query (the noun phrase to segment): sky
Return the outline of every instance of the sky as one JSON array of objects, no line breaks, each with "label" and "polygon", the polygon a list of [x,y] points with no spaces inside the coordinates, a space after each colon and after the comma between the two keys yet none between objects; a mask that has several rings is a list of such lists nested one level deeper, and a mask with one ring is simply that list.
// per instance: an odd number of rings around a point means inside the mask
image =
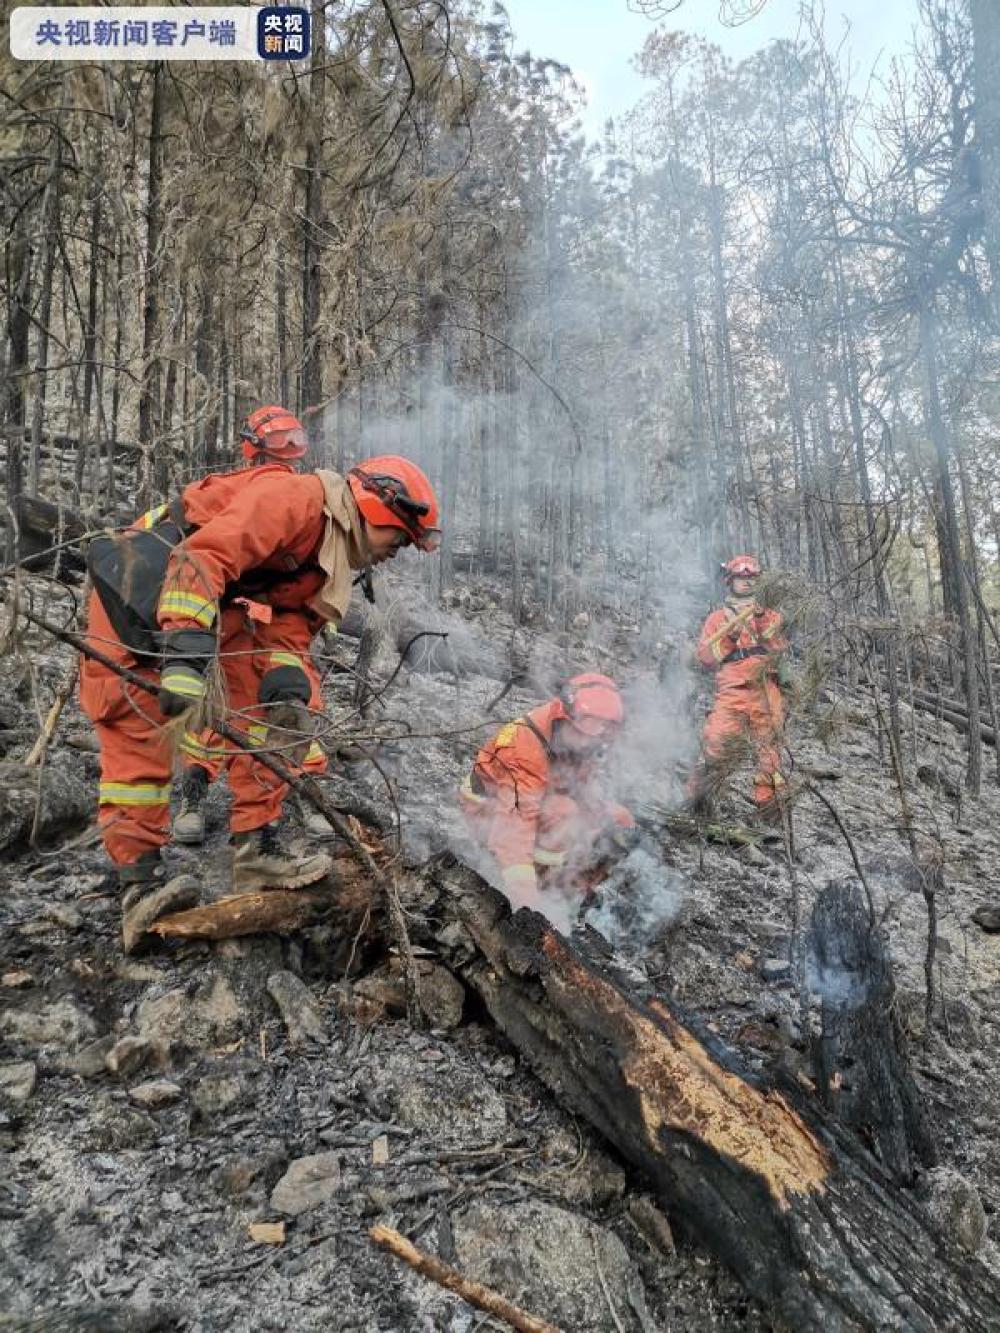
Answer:
[{"label": "sky", "polygon": [[[649,87],[630,64],[656,23],[630,7],[630,0],[503,0],[516,37],[515,50],[530,49],[534,56],[554,58],[570,66],[588,91],[590,105],[583,120],[588,137],[599,138],[605,120],[629,110]],[[877,60],[884,69],[892,55],[905,53],[917,15],[917,0],[826,0],[827,35],[835,42],[843,35],[846,23],[850,25],[849,45],[854,69],[866,73]],[[799,0],[767,0],[762,13],[737,28],[726,27],[718,18],[719,0],[682,0],[677,10],[660,21],[663,27],[695,33],[716,42],[732,59],[741,60],[776,38],[794,37],[798,28]]]}]

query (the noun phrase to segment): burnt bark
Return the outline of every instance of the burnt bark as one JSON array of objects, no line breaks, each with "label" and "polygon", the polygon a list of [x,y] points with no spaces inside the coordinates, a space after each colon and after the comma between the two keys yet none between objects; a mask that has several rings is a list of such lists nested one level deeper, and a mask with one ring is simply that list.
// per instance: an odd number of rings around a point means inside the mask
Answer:
[{"label": "burnt bark", "polygon": [[736,1056],[706,1035],[672,1003],[626,978],[594,946],[570,944],[539,915],[523,909],[512,916],[506,900],[465,867],[446,857],[427,868],[425,909],[438,952],[481,998],[491,1017],[565,1107],[587,1119],[664,1198],[675,1217],[734,1271],[750,1291],[797,1331],[918,1330],[1000,1329],[1000,1283],[977,1261],[959,1253],[854,1134],[794,1087],[769,1087],[744,1070]]},{"label": "burnt bark", "polygon": [[822,1101],[841,1123],[857,1131],[879,1159],[900,1181],[912,1181],[919,1166],[935,1165],[936,1154],[919,1093],[910,1070],[894,1013],[895,984],[887,945],[853,882],[829,884],[816,902],[807,938],[809,987],[821,995],[821,1033],[813,1042],[813,1069]]}]

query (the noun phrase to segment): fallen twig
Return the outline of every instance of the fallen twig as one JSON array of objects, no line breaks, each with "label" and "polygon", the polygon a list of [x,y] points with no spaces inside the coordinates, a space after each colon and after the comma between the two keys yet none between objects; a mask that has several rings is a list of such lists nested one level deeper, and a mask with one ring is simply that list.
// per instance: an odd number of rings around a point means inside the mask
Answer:
[{"label": "fallen twig", "polygon": [[25,761],[26,766],[35,767],[40,765],[57,726],[64,707],[75,687],[78,674],[78,665],[75,661],[60,686],[44,722],[43,727]]},{"label": "fallen twig", "polygon": [[415,1246],[399,1232],[380,1224],[369,1229],[369,1236],[375,1243],[406,1263],[418,1273],[457,1295],[471,1305],[501,1320],[519,1333],[561,1333],[557,1327],[520,1309],[496,1292],[471,1279],[465,1277],[449,1265]]}]

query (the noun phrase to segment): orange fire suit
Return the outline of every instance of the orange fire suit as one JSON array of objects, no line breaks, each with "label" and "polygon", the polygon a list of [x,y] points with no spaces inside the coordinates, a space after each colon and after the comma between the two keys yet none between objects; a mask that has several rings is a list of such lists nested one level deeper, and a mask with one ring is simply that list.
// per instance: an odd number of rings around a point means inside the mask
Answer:
[{"label": "orange fire suit", "polygon": [[[290,662],[293,657],[305,673],[310,685],[309,710],[320,713],[324,707],[320,675],[312,658],[310,648],[312,636],[311,626],[303,619],[288,617],[282,628],[286,641],[286,648],[281,650],[283,659]],[[185,768],[197,766],[205,770],[210,782],[215,782],[230,765],[233,758],[233,747],[210,729],[200,733],[186,732],[182,744]],[[328,756],[319,741],[312,741],[301,766],[295,766],[286,752],[281,757],[294,771],[316,776],[324,774],[328,767]],[[264,742],[266,738],[266,726],[255,724],[249,729],[251,739]]]},{"label": "orange fire suit", "polygon": [[[703,731],[703,756],[708,766],[722,761],[733,741],[748,731],[757,755],[757,770],[754,775],[753,798],[758,805],[767,805],[786,782],[780,771],[779,741],[784,721],[783,699],[776,679],[777,659],[788,648],[781,615],[778,611],[757,609],[748,621],[734,626],[731,633],[720,634],[742,609],[729,603],[706,618],[699,637],[697,654],[700,665],[716,672],[716,697]],[[689,790],[695,795],[704,778],[704,773],[693,778]]]},{"label": "orange fire suit", "polygon": [[627,808],[602,798],[595,788],[594,764],[587,760],[554,752],[551,746],[555,722],[565,716],[563,703],[554,699],[503,727],[478,753],[472,771],[460,787],[460,802],[474,836],[493,855],[503,872],[559,871],[571,858],[580,863],[603,832],[614,826],[634,827],[634,820]]},{"label": "orange fire suit", "polygon": [[[214,634],[232,722],[260,744],[266,739],[266,710],[260,698],[273,685],[292,683],[303,692],[315,692],[309,673],[308,645],[321,624],[336,612],[315,613],[309,603],[332,586],[317,562],[322,548],[324,560],[332,541],[343,543],[343,558],[355,569],[365,564],[357,510],[348,499],[349,532],[334,526],[321,478],[315,474],[295,475],[280,467],[265,466],[208,477],[185,488],[181,496],[185,519],[194,528],[172,549],[158,602],[157,621],[161,630],[211,630]],[[168,842],[172,752],[156,697],[139,692],[101,664],[84,658],[81,665],[81,706],[94,723],[101,746],[99,821],[107,850],[116,864],[128,864]],[[288,785],[243,753],[228,758],[233,802],[230,827],[234,833],[253,830],[278,818]],[[96,592],[89,601],[88,640],[116,662],[138,670],[155,684],[160,669],[138,660],[116,634]],[[343,561],[337,582],[339,601],[346,610]],[[151,528],[159,511],[152,511],[133,526]]]}]

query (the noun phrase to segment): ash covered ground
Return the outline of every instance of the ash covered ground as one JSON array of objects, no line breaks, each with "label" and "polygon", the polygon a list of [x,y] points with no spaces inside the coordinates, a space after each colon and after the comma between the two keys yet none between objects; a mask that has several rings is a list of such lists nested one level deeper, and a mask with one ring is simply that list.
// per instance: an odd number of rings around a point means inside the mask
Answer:
[{"label": "ash covered ground", "polygon": [[[382,958],[347,977],[322,928],[285,938],[173,945],[128,961],[118,950],[118,905],[90,822],[98,769],[85,722],[71,704],[38,778],[21,765],[37,731],[33,698],[49,698],[70,658],[36,637],[3,664],[0,935],[0,1327],[25,1329],[330,1330],[475,1330],[499,1327],[374,1249],[366,1231],[380,1220],[570,1333],[767,1328],[768,1319],[712,1257],[684,1237],[682,1217],[671,1218],[676,1250],[661,1209],[610,1150],[557,1105],[473,1001],[426,961],[433,1027],[417,1033],[394,1010],[400,986]],[[639,703],[639,729],[620,774],[663,875],[632,948],[648,975],[759,1069],[808,1070],[798,1005],[786,966],[794,895],[783,839],[739,850],[667,831],[660,813],[679,801],[681,765],[695,744],[683,643],[636,632],[623,617],[581,618],[563,635],[511,630],[487,584],[460,593],[445,626],[499,665],[491,675],[401,670],[362,728],[381,769],[349,752],[333,769],[390,820],[401,816],[407,865],[454,845],[460,830],[452,795],[481,738],[543,697],[545,676],[590,666],[614,672]],[[969,922],[972,910],[1000,892],[1000,792],[991,784],[976,805],[960,805],[960,738],[947,724],[906,712],[915,817],[938,832],[947,857],[935,962],[939,1001],[931,1033],[923,1031],[926,905],[909,885],[898,803],[880,758],[870,699],[829,689],[793,718],[788,734],[797,764],[836,806],[854,841],[889,932],[902,1016],[943,1163],[925,1184],[946,1225],[996,1267],[988,1226],[1000,1202],[997,1041],[1000,1012],[1000,943]],[[806,791],[794,806],[794,859],[803,918],[826,881],[854,874],[849,849],[824,805]],[[210,893],[223,893],[229,868],[224,784],[212,793],[208,847],[170,855],[200,870]],[[718,817],[738,824],[751,818],[745,772],[735,777]],[[327,681],[331,717],[350,713],[353,676],[334,668]],[[526,660],[534,683],[503,690],[512,651]],[[385,641],[371,674],[384,682],[398,658]],[[284,1243],[266,1244],[252,1226],[284,1223]],[[331,651],[347,667],[354,656],[347,639]]]}]

